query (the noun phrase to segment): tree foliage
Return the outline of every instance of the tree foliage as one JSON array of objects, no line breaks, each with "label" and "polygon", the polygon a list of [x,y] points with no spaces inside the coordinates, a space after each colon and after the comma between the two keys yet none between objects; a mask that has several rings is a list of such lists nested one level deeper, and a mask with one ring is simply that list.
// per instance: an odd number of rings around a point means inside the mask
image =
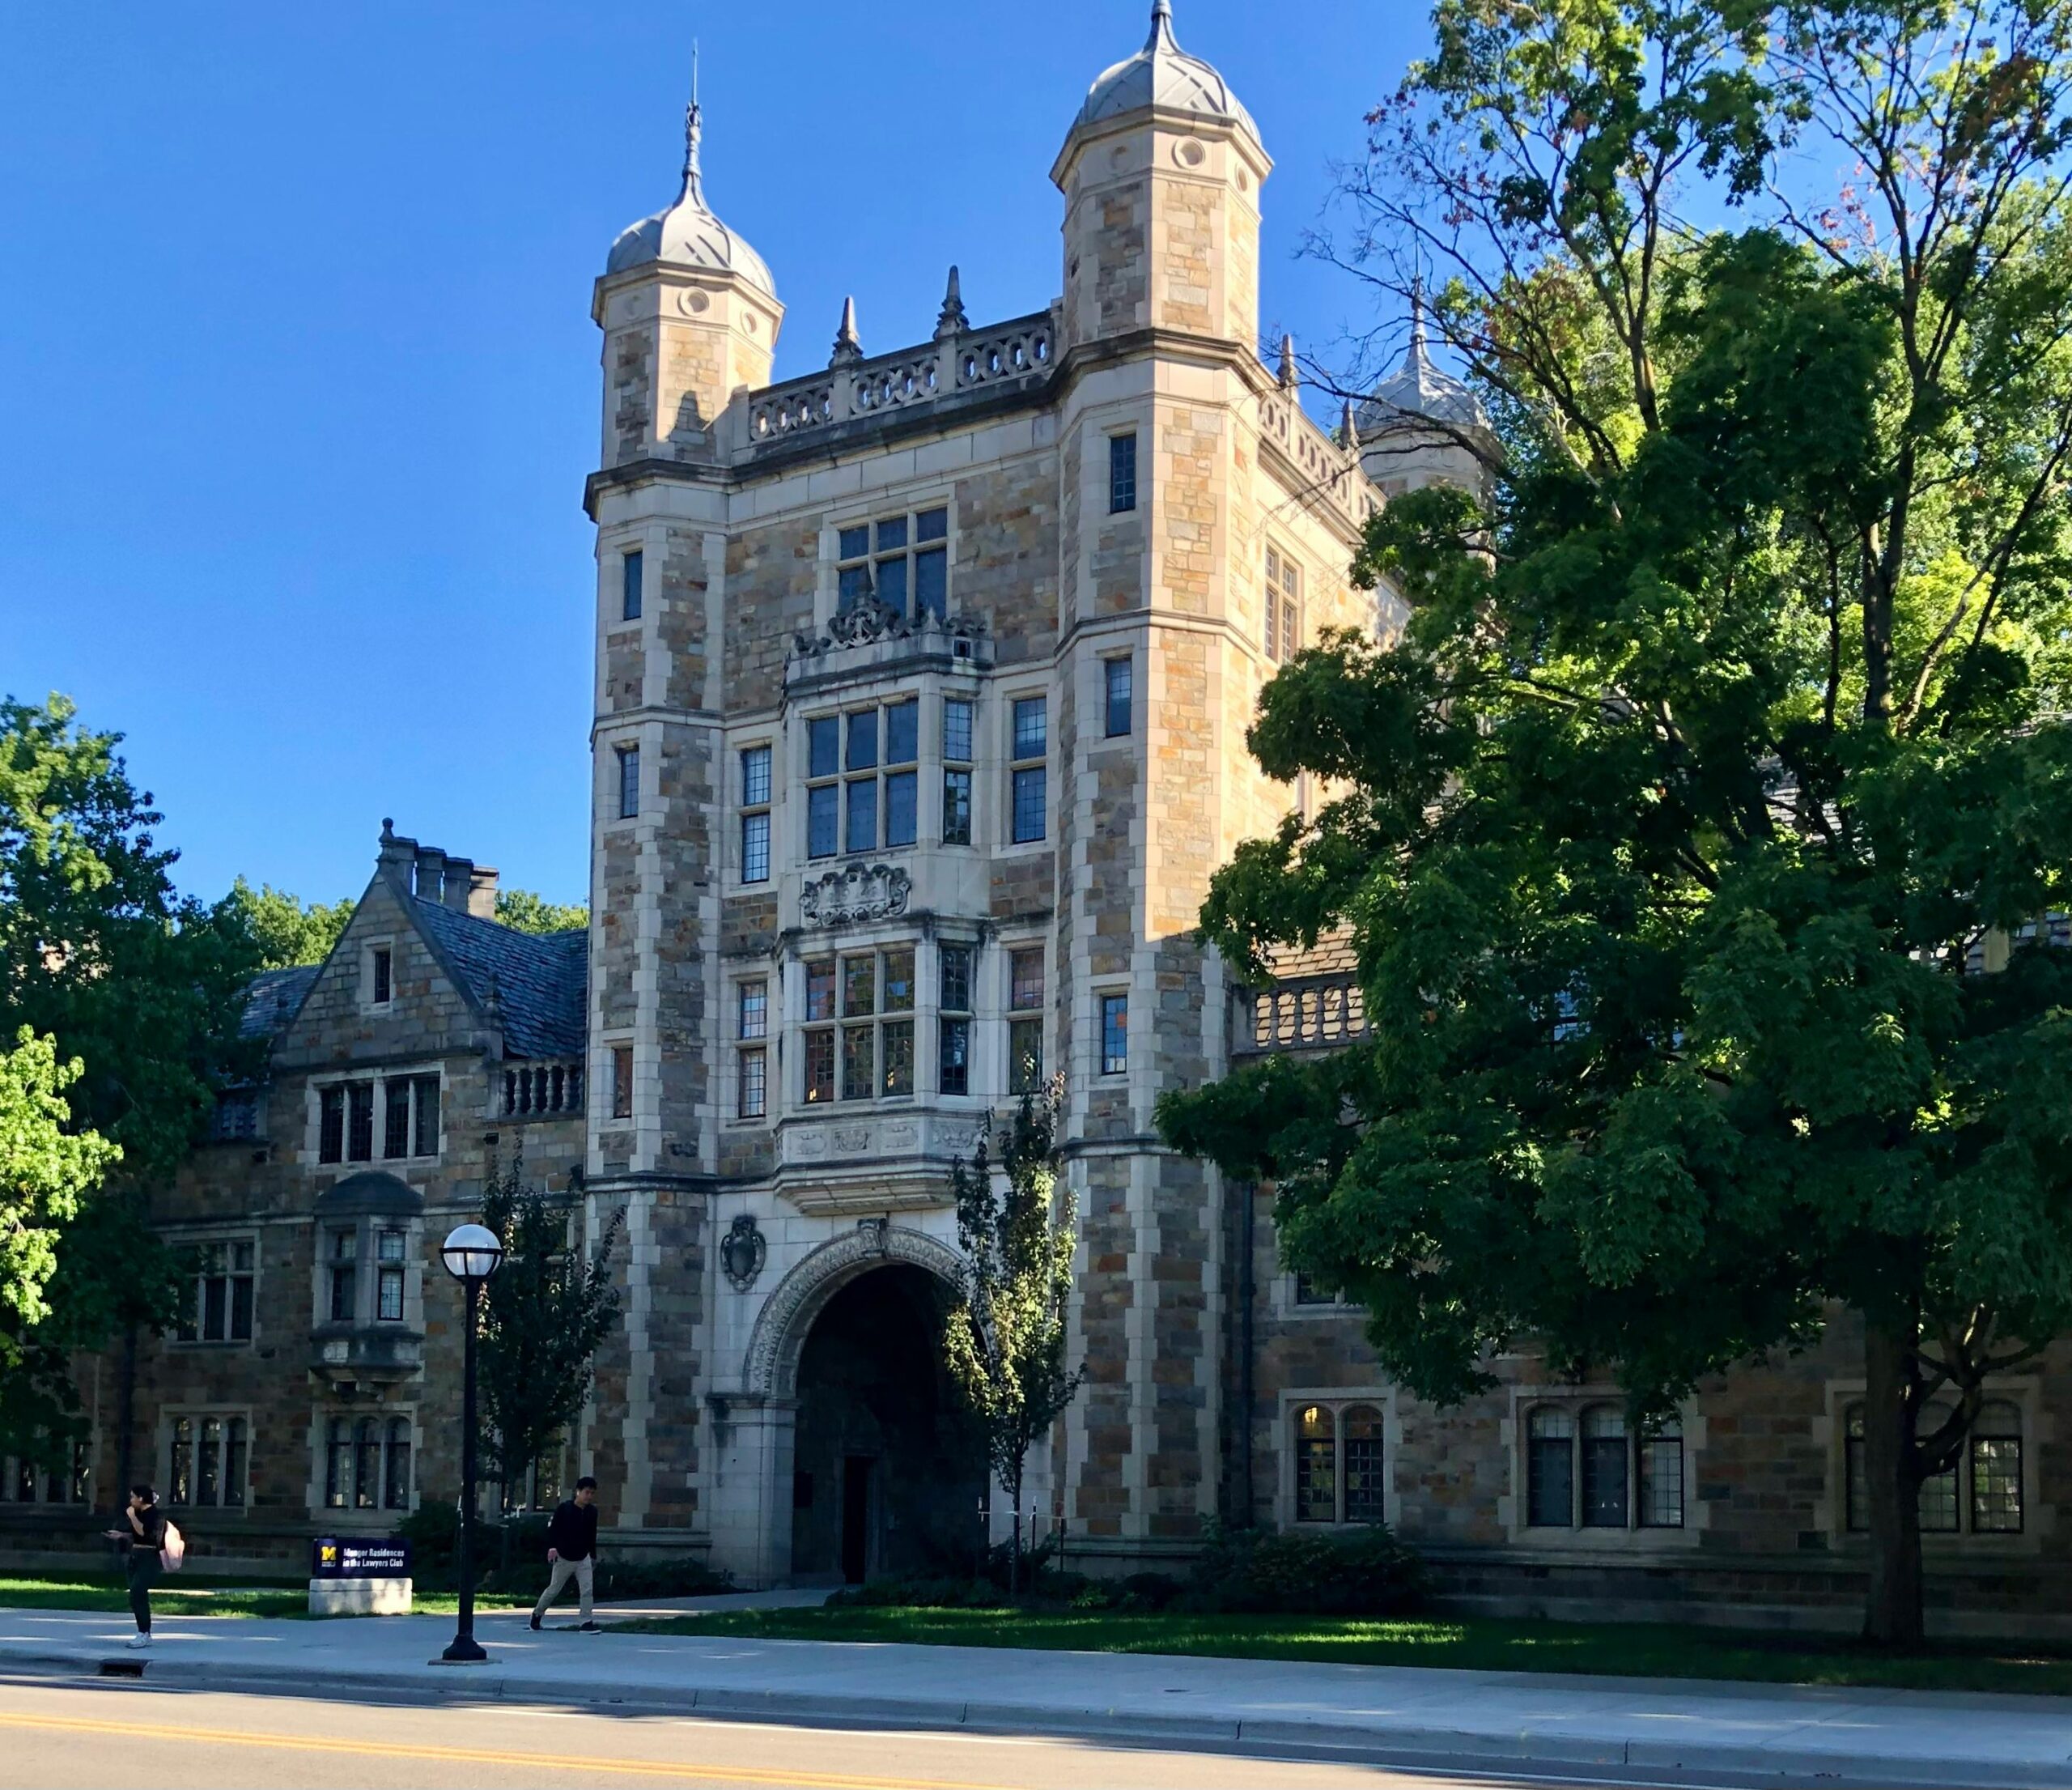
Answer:
[{"label": "tree foliage", "polygon": [[1055,1079],[1039,1092],[1024,1095],[1005,1125],[982,1132],[970,1160],[954,1163],[950,1180],[965,1265],[945,1329],[945,1363],[985,1440],[990,1465],[1013,1507],[1013,1577],[1019,1579],[1023,1489],[1027,1454],[1075,1397],[1084,1371],[1068,1365],[1068,1312],[1077,1234],[1076,1199],[1065,1180],[1056,1140],[1064,1092],[1061,1079]]},{"label": "tree foliage", "polygon": [[[1370,524],[1355,576],[1390,580],[1412,605],[1402,639],[1382,646],[1343,636],[1301,657],[1269,685],[1250,743],[1269,776],[1328,779],[1332,800],[1238,851],[1203,911],[1207,935],[1240,964],[1344,925],[1357,944],[1372,1040],[1322,1064],[1272,1060],[1161,1110],[1172,1142],[1279,1183],[1281,1238],[1293,1262],[1367,1304],[1383,1363],[1424,1395],[1452,1401],[1488,1384],[1488,1352],[1536,1337],[1559,1367],[1615,1363],[1644,1413],[1767,1346],[1809,1339],[1841,1309],[1865,1335],[1871,1635],[1900,1640],[1921,1632],[1917,1486],[1957,1456],[1989,1376],[2033,1354],[2072,1321],[2072,953],[2048,948],[2044,916],[2072,905],[2066,456],[2072,442],[2072,257],[2066,175],[2072,9],[2061,0],[1439,0],[1436,51],[1376,118],[1357,260],[1391,287],[1422,257],[1446,274],[1438,324],[1489,401],[1485,489],[1413,492]],[[1861,173],[1823,192],[1817,178],[1836,159]]]},{"label": "tree foliage", "polygon": [[489,1457],[508,1495],[538,1460],[572,1428],[589,1393],[597,1350],[619,1319],[620,1295],[612,1280],[610,1258],[625,1220],[622,1207],[611,1214],[586,1260],[570,1235],[578,1210],[524,1181],[521,1157],[515,1157],[507,1171],[493,1171],[485,1188],[480,1221],[503,1240],[505,1258],[484,1288],[478,1370]]},{"label": "tree foliage", "polygon": [[357,904],[348,897],[330,904],[303,903],[297,896],[266,883],[256,889],[241,875],[235,880],[229,899],[242,914],[260,951],[260,967],[269,971],[324,963],[350,921]]},{"label": "tree foliage", "polygon": [[55,695],[41,706],[0,701],[0,1038],[28,1031],[79,1071],[59,1078],[66,1133],[78,1142],[96,1137],[121,1153],[120,1178],[83,1191],[53,1226],[54,1263],[36,1316],[0,1314],[9,1356],[0,1371],[0,1448],[76,1426],[76,1399],[66,1374],[70,1351],[100,1346],[119,1326],[163,1327],[177,1313],[178,1261],[147,1224],[149,1195],[168,1183],[208,1119],[218,1087],[256,1071],[256,1047],[240,1035],[244,987],[259,954],[242,915],[229,899],[209,907],[179,895],[170,878],[176,853],[157,846],[151,796],[137,792],[115,750],[121,737],[78,725],[71,703]]},{"label": "tree foliage", "polygon": [[586,905],[554,904],[528,890],[512,888],[498,891],[495,916],[499,923],[520,932],[540,935],[588,928],[588,910]]}]

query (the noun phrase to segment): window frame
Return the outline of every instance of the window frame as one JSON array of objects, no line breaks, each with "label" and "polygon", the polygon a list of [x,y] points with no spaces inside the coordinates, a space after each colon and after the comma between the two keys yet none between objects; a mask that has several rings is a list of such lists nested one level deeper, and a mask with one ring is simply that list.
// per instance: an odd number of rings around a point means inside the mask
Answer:
[{"label": "window frame", "polygon": [[1265,545],[1261,572],[1263,650],[1268,662],[1283,665],[1301,649],[1304,569],[1300,559],[1277,542],[1270,541]]},{"label": "window frame", "polygon": [[[809,864],[912,849],[919,844],[919,779],[924,759],[920,743],[920,701],[919,691],[904,688],[866,702],[852,704],[805,717],[805,859]],[[833,789],[833,844],[828,850],[815,850],[816,799]],[[831,722],[836,729],[834,768],[815,770],[813,728]],[[892,759],[893,713],[911,709],[911,755]],[[859,793],[869,790],[870,844],[855,844]],[[895,784],[908,791],[903,838],[894,839],[893,810]],[[868,763],[855,763],[860,721],[871,721]]]},{"label": "window frame", "polygon": [[[1920,1525],[1923,1544],[1930,1549],[2030,1550],[2040,1541],[2036,1527],[2028,1520],[2039,1490],[2032,1478],[2037,1408],[2033,1381],[1988,1384],[1979,1414],[1950,1466],[1921,1485],[1922,1499],[1938,1481],[1947,1486],[1953,1516],[1947,1524]],[[1830,1532],[1845,1546],[1868,1546],[1867,1488],[1862,1486],[1864,1439],[1856,1429],[1864,1408],[1865,1388],[1858,1382],[1829,1387],[1833,1443],[1829,1453],[1832,1492],[1828,1501]],[[2013,1527],[1980,1525],[1980,1442],[2013,1443],[2015,1521]],[[1995,1409],[2012,1412],[2016,1434],[1981,1433],[1980,1426]],[[1941,1402],[1923,1414],[1917,1427],[1930,1427],[1949,1406]]]},{"label": "window frame", "polygon": [[[903,509],[878,511],[835,522],[834,577],[837,613],[845,612],[868,599],[895,608],[902,618],[919,624],[925,614],[946,620],[950,604],[950,560],[953,530],[950,500],[946,497],[909,503]],[[940,563],[940,609],[923,604],[920,561],[935,559]],[[884,594],[888,568],[897,565],[900,590],[897,602]],[[896,546],[884,540],[884,530],[896,525],[901,535]],[[940,533],[922,534],[923,525],[940,517]],[[860,532],[865,538],[856,551],[849,538]]]},{"label": "window frame", "polygon": [[[941,692],[938,712],[940,730],[942,804],[939,827],[940,843],[946,847],[970,847],[974,844],[978,703],[975,695]],[[952,752],[951,705],[962,708],[962,754]],[[961,815],[962,829],[952,827],[953,814]],[[953,790],[961,794],[961,801],[953,801]]]},{"label": "window frame", "polygon": [[[1624,1534],[1627,1546],[1658,1550],[1696,1544],[1704,1516],[1702,1506],[1693,1508],[1692,1452],[1703,1444],[1704,1420],[1687,1400],[1665,1422],[1641,1428],[1632,1423],[1622,1392],[1611,1386],[1520,1385],[1512,1388],[1509,1539],[1515,1544],[1589,1549]],[[1589,1432],[1603,1421],[1606,1413],[1619,1425],[1620,1515],[1617,1520],[1592,1520],[1591,1482],[1597,1471],[1589,1465],[1588,1443],[1614,1439]],[[1535,1443],[1548,1456],[1561,1449],[1568,1482],[1566,1521],[1556,1520],[1539,1499],[1541,1460]],[[1666,1490],[1671,1483],[1664,1451],[1675,1444],[1675,1520],[1669,1520],[1651,1495]],[[1534,1433],[1542,1413],[1558,1417],[1567,1425],[1566,1439]]]},{"label": "window frame", "polygon": [[[744,886],[764,884],[771,881],[773,868],[771,855],[775,779],[775,754],[773,742],[758,741],[737,748],[737,758],[741,797],[737,834],[739,848],[738,879]],[[761,781],[759,799],[750,760],[760,758]],[[759,855],[754,843],[758,837],[760,870],[754,869]]]},{"label": "window frame", "polygon": [[[959,1098],[971,1095],[978,976],[980,969],[977,941],[965,939],[939,939],[936,948],[936,1093],[946,1098]],[[950,953],[959,953],[963,964],[961,989],[953,986]]]},{"label": "window frame", "polygon": [[[1009,695],[1007,700],[1008,842],[1011,846],[1041,845],[1048,839],[1048,750],[1050,740],[1047,691],[1038,691]],[[1034,750],[1025,746],[1022,723],[1024,711],[1033,708],[1040,718],[1042,738]],[[1024,832],[1024,788],[1034,789],[1034,831]]]},{"label": "window frame", "polygon": [[1137,508],[1138,475],[1138,430],[1133,427],[1108,433],[1108,513],[1112,516],[1135,512]]},{"label": "window frame", "polygon": [[[1103,731],[1104,740],[1133,738],[1135,730],[1134,674],[1134,653],[1109,654],[1101,659]],[[1120,673],[1121,690],[1118,696],[1116,674]],[[1118,704],[1120,708],[1120,725],[1118,722]]]},{"label": "window frame", "polygon": [[643,620],[644,610],[644,545],[634,545],[620,550],[620,622],[623,623]]},{"label": "window frame", "polygon": [[[1399,1514],[1394,1470],[1401,1445],[1395,1390],[1387,1386],[1288,1388],[1280,1394],[1279,1503],[1284,1524],[1290,1529],[1349,1530],[1396,1523]],[[1302,1431],[1307,1414],[1314,1410],[1329,1421],[1330,1515],[1319,1515],[1314,1458],[1305,1457]],[[1359,1500],[1364,1514],[1353,1515],[1356,1496],[1351,1482],[1356,1469],[1363,1478]],[[1353,1436],[1352,1419],[1363,1412],[1362,1435]],[[1357,1469],[1351,1447],[1357,1440],[1361,1451]],[[1305,1507],[1306,1482],[1313,1496]]]},{"label": "window frame", "polygon": [[[1128,991],[1125,989],[1105,989],[1095,991],[1096,1043],[1101,1076],[1126,1076],[1128,1072]],[[1110,1051],[1111,1039],[1120,1039],[1120,1051]],[[1119,1018],[1120,1023],[1111,1030],[1111,1018]]]},{"label": "window frame", "polygon": [[768,1119],[768,1041],[770,1035],[770,980],[766,976],[741,979],[735,984],[734,1009],[737,1085],[735,1118],[741,1120],[762,1121]]},{"label": "window frame", "polygon": [[[168,1341],[174,1346],[215,1349],[252,1348],[258,1329],[257,1295],[260,1263],[259,1235],[254,1231],[176,1239],[172,1247],[197,1251],[196,1269],[191,1278],[192,1303]],[[223,1335],[208,1335],[207,1290],[211,1282],[222,1282]],[[244,1334],[236,1334],[240,1284],[244,1289]],[[207,1252],[227,1252],[227,1265],[211,1267]],[[248,1266],[236,1266],[239,1249],[249,1252]]]},{"label": "window frame", "polygon": [[637,740],[631,742],[614,744],[613,750],[615,756],[616,787],[616,822],[637,820],[641,814],[640,746]]},{"label": "window frame", "polygon": [[[169,1405],[162,1411],[159,1458],[165,1462],[164,1502],[170,1508],[246,1512],[251,1508],[251,1470],[254,1428],[251,1407],[235,1405],[181,1403]],[[205,1448],[208,1442],[207,1425],[221,1425],[215,1458],[215,1495],[203,1498]],[[234,1475],[230,1469],[234,1448],[237,1469]]]},{"label": "window frame", "polygon": [[[418,1068],[312,1082],[310,1088],[314,1099],[315,1162],[318,1167],[354,1170],[377,1163],[435,1163],[443,1152],[444,1069]],[[399,1155],[390,1151],[392,1126],[400,1106],[407,1149]],[[365,1108],[366,1153],[359,1153],[361,1107]]]},{"label": "window frame", "polygon": [[[361,1515],[410,1512],[416,1507],[414,1472],[418,1450],[414,1422],[407,1414],[389,1411],[324,1408],[317,1441],[321,1465],[319,1509]],[[399,1499],[397,1462],[399,1442],[403,1465]],[[372,1497],[363,1500],[360,1495],[371,1483]]]},{"label": "window frame", "polygon": [[609,1071],[605,1082],[611,1103],[608,1122],[614,1125],[631,1123],[634,1118],[635,1051],[631,1040],[606,1044],[609,1057]]},{"label": "window frame", "polygon": [[[1044,1082],[1044,1033],[1049,989],[1047,950],[1041,940],[1008,946],[1004,952],[1006,985],[1007,1091],[1014,1096],[1039,1092]],[[1021,970],[1033,959],[1035,966],[1033,990],[1022,980]],[[1033,1053],[1033,1074],[1024,1067]]]}]

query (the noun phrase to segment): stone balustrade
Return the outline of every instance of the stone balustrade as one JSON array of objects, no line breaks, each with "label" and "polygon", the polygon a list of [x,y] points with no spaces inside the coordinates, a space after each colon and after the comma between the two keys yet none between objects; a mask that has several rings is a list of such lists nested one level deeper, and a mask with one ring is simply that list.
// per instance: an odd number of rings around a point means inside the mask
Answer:
[{"label": "stone balustrade", "polygon": [[943,401],[970,391],[1046,382],[1053,368],[1057,321],[1048,310],[979,330],[953,332],[928,343],[833,368],[804,378],[737,395],[728,413],[724,438],[732,453],[749,456],[839,427],[854,420]]},{"label": "stone balustrade", "polygon": [[1244,993],[1239,997],[1241,1022],[1233,1030],[1232,1050],[1234,1056],[1336,1048],[1364,1038],[1368,1032],[1362,989],[1351,975],[1301,978]]},{"label": "stone balustrade", "polygon": [[1358,528],[1381,508],[1379,498],[1360,465],[1357,452],[1339,444],[1308,416],[1294,392],[1279,388],[1261,394],[1257,419],[1262,444],[1277,453],[1295,474],[1306,491],[1331,505]]},{"label": "stone balustrade", "polygon": [[505,1118],[551,1117],[580,1114],[583,1109],[583,1067],[579,1062],[548,1063],[526,1062],[507,1065],[502,1074],[499,1116]]}]

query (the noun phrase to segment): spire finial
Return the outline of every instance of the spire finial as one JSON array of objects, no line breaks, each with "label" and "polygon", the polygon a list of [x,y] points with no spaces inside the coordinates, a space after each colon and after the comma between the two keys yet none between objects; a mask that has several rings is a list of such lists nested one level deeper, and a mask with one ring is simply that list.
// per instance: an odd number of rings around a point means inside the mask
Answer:
[{"label": "spire finial", "polygon": [[830,359],[830,367],[850,364],[860,361],[864,357],[857,329],[854,295],[846,296],[842,317]]},{"label": "spire finial", "polygon": [[936,327],[936,334],[939,338],[957,334],[970,329],[969,320],[962,301],[959,268],[953,263],[949,270],[945,297]]},{"label": "spire finial", "polygon": [[1174,34],[1170,0],[1153,0],[1149,33],[1145,47],[1147,50],[1155,50],[1162,40],[1168,48],[1176,51],[1178,46]]},{"label": "spire finial", "polygon": [[1340,427],[1340,446],[1350,453],[1357,453],[1359,448],[1358,428],[1353,402],[1348,396],[1344,402]]},{"label": "spire finial", "polygon": [[1299,385],[1299,376],[1292,334],[1284,334],[1281,342],[1278,369],[1279,382],[1284,389],[1293,390]]},{"label": "spire finial", "polygon": [[1412,314],[1410,343],[1412,354],[1421,357],[1424,352],[1426,342],[1424,284],[1420,270],[1414,278],[1411,296]]}]

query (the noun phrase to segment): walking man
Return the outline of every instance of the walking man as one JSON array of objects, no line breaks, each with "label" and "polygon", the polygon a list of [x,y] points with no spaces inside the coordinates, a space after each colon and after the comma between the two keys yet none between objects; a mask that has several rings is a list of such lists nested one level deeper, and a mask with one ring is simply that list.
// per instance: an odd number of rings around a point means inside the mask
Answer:
[{"label": "walking man", "polygon": [[530,1628],[541,1629],[544,1615],[573,1576],[580,1595],[580,1632],[601,1632],[593,1617],[594,1566],[598,1516],[595,1506],[597,1481],[588,1475],[578,1479],[573,1500],[563,1500],[554,1511],[549,1526],[547,1557],[551,1567],[550,1581],[532,1613]]}]

